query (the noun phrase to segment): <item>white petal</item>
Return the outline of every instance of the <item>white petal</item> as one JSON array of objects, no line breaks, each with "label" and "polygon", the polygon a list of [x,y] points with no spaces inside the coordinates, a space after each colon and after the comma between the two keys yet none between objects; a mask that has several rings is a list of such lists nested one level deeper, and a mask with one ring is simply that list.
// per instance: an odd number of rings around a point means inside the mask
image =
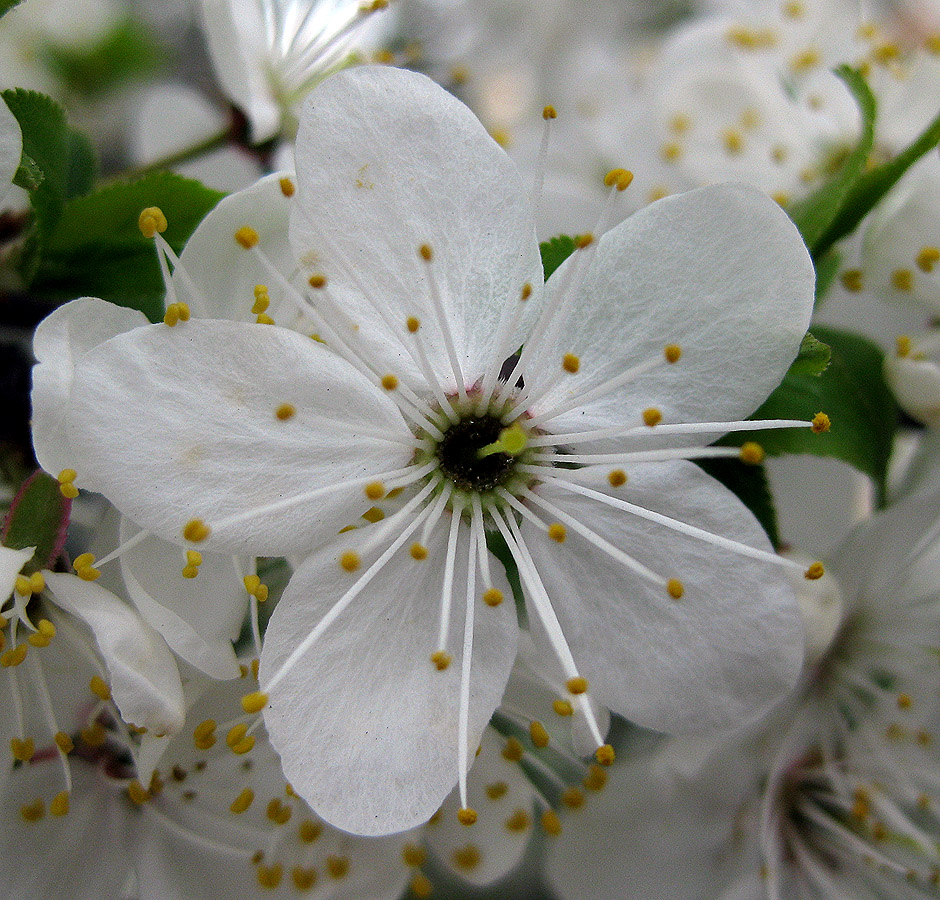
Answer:
[{"label": "white petal", "polygon": [[[70,402],[75,366],[85,353],[112,337],[148,323],[146,317],[140,312],[115,305],[99,299],[87,297],[64,304],[40,323],[35,332],[34,351],[38,364],[33,370],[32,413],[33,442],[39,464],[48,472],[56,474],[66,468],[74,468],[74,461],[65,423]],[[93,489],[93,470],[80,473],[79,485]]]},{"label": "white petal", "polygon": [[[429,244],[435,256],[430,268],[439,288],[462,372],[468,385],[480,377],[489,359],[501,307],[517,299],[527,281],[537,293],[541,289],[542,273],[531,209],[517,169],[467,108],[423,75],[387,67],[358,67],[333,75],[311,93],[303,109],[296,150],[299,187],[297,208],[291,222],[291,239],[305,272],[323,272],[332,283],[352,289],[344,301],[363,336],[388,362],[391,372],[419,376],[407,353],[414,340],[404,327],[407,316],[419,316],[432,365],[439,378],[452,388],[456,383],[429,297],[429,266],[419,258],[419,246]],[[389,316],[391,328],[384,322],[375,305]]]},{"label": "white petal", "polygon": [[4,102],[0,101],[0,206],[4,203],[7,195],[12,185],[12,180],[15,175],[20,163],[22,148],[22,136],[18,121]]},{"label": "white petal", "polygon": [[12,595],[16,579],[23,567],[32,557],[35,551],[35,547],[16,549],[0,546],[0,602],[4,602]]},{"label": "white petal", "polygon": [[[183,578],[182,571],[187,559],[180,547],[151,536],[120,557],[121,573],[130,599],[145,620],[161,634],[173,651],[199,670],[216,679],[238,678],[239,668],[232,644],[239,634],[248,606],[248,597],[242,580],[243,574],[236,557],[205,552],[195,578]],[[140,530],[124,518],[121,524],[120,537],[122,544]]]},{"label": "white petal", "polygon": [[[779,383],[798,350],[812,310],[815,278],[811,260],[794,225],[777,205],[754,189],[727,184],[666,198],[636,213],[603,237],[551,340],[540,348],[524,378],[539,387],[552,384],[548,396],[534,407],[537,412],[585,392],[637,364],[657,360],[658,366],[618,389],[552,420],[548,430],[578,430],[617,423],[641,425],[644,408],[659,407],[665,423],[736,420],[748,416]],[[552,276],[546,290],[550,294],[564,284],[564,268],[577,262],[577,254]],[[563,372],[562,359],[567,352],[581,358],[577,374]],[[672,365],[664,361],[664,348],[672,343],[681,347],[682,357]]]},{"label": "white petal", "polygon": [[[279,327],[193,319],[174,328],[158,325],[113,339],[86,356],[78,368],[71,410],[77,469],[95,470],[98,489],[136,523],[168,540],[180,542],[187,521],[200,517],[214,530],[202,548],[267,555],[304,550],[333,535],[372,504],[365,496],[362,479],[406,466],[413,450],[399,442],[412,437],[396,408],[380,388],[371,385],[349,365],[311,339]],[[293,505],[290,499],[339,485],[336,490]],[[295,414],[282,422],[275,413],[284,403],[294,406]],[[229,525],[220,524],[227,516],[244,516]],[[370,434],[389,434],[390,441]]]},{"label": "white petal", "polygon": [[[574,657],[599,702],[643,726],[666,732],[698,731],[744,722],[764,712],[793,684],[799,672],[804,647],[799,607],[780,567],[744,557],[577,494],[544,483],[536,492],[665,579],[680,578],[685,596],[672,600],[665,587],[640,578],[568,527],[565,543],[557,544],[532,525],[523,524],[525,538],[554,605]],[[769,552],[770,543],[751,513],[730,492],[689,462],[632,466],[626,486],[612,489],[601,471],[584,470],[579,481],[599,491]]]},{"label": "white petal", "polygon": [[193,315],[242,321],[254,321],[251,309],[255,301],[254,289],[257,284],[268,286],[271,305],[268,311],[280,324],[289,324],[285,314],[295,318],[298,308],[289,300],[285,301],[285,287],[273,278],[255,253],[244,249],[234,238],[235,232],[248,225],[258,233],[258,248],[265,254],[277,271],[288,277],[296,266],[288,241],[288,216],[292,201],[282,186],[282,179],[288,179],[293,186],[293,176],[283,172],[265,177],[250,187],[224,198],[201,222],[188,241],[180,257],[181,265],[200,293],[195,298],[178,272],[174,277],[174,285],[180,296],[189,300]]},{"label": "white petal", "polygon": [[[461,528],[456,557],[454,598],[447,645],[453,663],[442,672],[429,660],[436,647],[448,527],[440,523],[428,541],[429,556],[423,562],[412,559],[406,546],[397,554],[273,689],[267,687],[282,664],[379,554],[362,554],[362,571],[350,575],[338,565],[339,555],[368,536],[369,528],[348,532],[337,542],[312,556],[294,575],[269,623],[261,660],[260,684],[271,696],[264,716],[275,748],[281,753],[286,777],[319,815],[339,827],[357,834],[381,834],[412,827],[430,818],[458,780],[458,713],[467,571],[468,529]],[[492,609],[481,602],[482,586],[477,592],[470,692],[468,742],[473,749],[501,696],[515,655],[517,627],[511,602]],[[506,597],[512,596],[494,561],[491,571]]]},{"label": "white petal", "polygon": [[45,571],[44,577],[57,605],[82,620],[91,630],[108,670],[112,695],[124,721],[152,730],[157,735],[178,731],[182,726],[185,716],[185,705],[179,673],[173,656],[163,639],[128,606],[108,591],[93,582],[84,581],[76,576]]}]

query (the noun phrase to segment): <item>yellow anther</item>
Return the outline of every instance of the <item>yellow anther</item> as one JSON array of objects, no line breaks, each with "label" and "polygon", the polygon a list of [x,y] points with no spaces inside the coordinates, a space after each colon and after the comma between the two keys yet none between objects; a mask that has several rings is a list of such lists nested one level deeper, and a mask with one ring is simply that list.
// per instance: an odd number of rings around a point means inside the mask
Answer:
[{"label": "yellow anther", "polygon": [[826,413],[819,411],[812,420],[811,425],[812,431],[817,434],[828,432],[831,426],[831,421],[829,417]]},{"label": "yellow anther", "polygon": [[91,678],[89,683],[89,687],[92,693],[100,699],[106,701],[111,699],[111,690],[105,681],[100,676],[96,675]]},{"label": "yellow anther", "polygon": [[586,233],[576,237],[574,240],[575,245],[577,249],[584,249],[590,246],[594,241],[594,236],[590,233]]},{"label": "yellow anther", "polygon": [[25,804],[20,808],[20,812],[24,821],[32,823],[41,820],[45,814],[45,806],[42,799],[38,798],[30,804]]},{"label": "yellow anther", "polygon": [[253,735],[249,735],[230,748],[232,752],[238,755],[243,755],[251,751],[255,744],[255,738]]},{"label": "yellow anther", "polygon": [[377,500],[381,499],[385,496],[386,492],[383,482],[377,481],[368,483],[365,487],[364,490],[366,497],[371,500]]},{"label": "yellow anther", "polygon": [[259,236],[256,230],[250,226],[246,225],[238,229],[234,234],[234,238],[237,243],[245,249],[250,249],[256,246],[259,241]]},{"label": "yellow anther", "polygon": [[608,774],[602,766],[595,763],[589,767],[589,771],[582,781],[583,786],[588,790],[599,791],[603,789],[607,782],[608,778]]},{"label": "yellow anther", "polygon": [[487,785],[485,789],[488,798],[494,801],[498,800],[508,792],[508,786],[504,781],[499,781]]},{"label": "yellow anther", "polygon": [[931,805],[931,801],[929,796],[923,793],[918,796],[917,801],[917,805],[921,810],[925,810],[929,809]]},{"label": "yellow anther", "polygon": [[283,403],[277,407],[275,414],[277,419],[281,421],[286,421],[292,418],[296,414],[296,410],[295,406],[289,403]]},{"label": "yellow anther", "polygon": [[467,844],[465,847],[455,850],[452,856],[453,863],[457,868],[465,870],[472,870],[479,866],[482,858],[482,855],[478,847],[473,844]]},{"label": "yellow anther", "polygon": [[794,56],[790,62],[790,67],[793,72],[804,72],[817,66],[820,62],[821,58],[818,50],[810,47]]},{"label": "yellow anther", "polygon": [[777,44],[777,34],[772,29],[753,29],[742,26],[734,26],[727,31],[727,40],[742,49],[753,50],[770,48]]},{"label": "yellow anther", "polygon": [[228,732],[226,738],[226,743],[230,748],[236,745],[244,739],[247,733],[248,725],[244,723],[239,723],[232,727]]},{"label": "yellow anther", "polygon": [[279,179],[279,186],[283,195],[289,197],[293,196],[296,190],[296,186],[291,178],[285,176]]},{"label": "yellow anther", "polygon": [[137,805],[141,805],[151,799],[151,795],[143,786],[139,781],[135,779],[128,784],[127,789],[127,793],[130,799]]},{"label": "yellow anther", "polygon": [[752,130],[758,127],[761,122],[761,116],[757,109],[750,107],[743,111],[739,120],[740,126],[747,130]]},{"label": "yellow anther", "polygon": [[912,342],[910,337],[905,335],[901,335],[896,338],[896,353],[897,357],[902,358],[908,357],[911,353],[912,347]]},{"label": "yellow anther", "polygon": [[354,572],[360,568],[361,562],[359,554],[352,550],[343,551],[339,559],[339,563],[342,569],[350,573]]},{"label": "yellow anther", "polygon": [[571,353],[567,353],[563,356],[562,363],[562,367],[564,371],[573,374],[578,372],[580,367],[580,358],[576,355]]},{"label": "yellow anther", "polygon": [[471,73],[467,67],[460,65],[456,65],[451,68],[449,73],[451,81],[457,86],[463,85],[471,78]]},{"label": "yellow anther", "polygon": [[565,526],[556,522],[548,526],[548,536],[553,540],[559,543],[563,543],[565,541],[567,534]]},{"label": "yellow anther", "polygon": [[350,865],[348,858],[340,856],[331,855],[326,858],[326,865],[329,876],[334,879],[342,879],[349,873]]},{"label": "yellow anther", "polygon": [[231,813],[236,814],[240,814],[246,811],[252,804],[255,796],[252,789],[245,787],[233,801],[229,808]]},{"label": "yellow anther", "polygon": [[28,645],[24,643],[3,653],[0,657],[0,666],[8,668],[17,666],[23,662],[27,654]]},{"label": "yellow anther", "polygon": [[98,747],[103,745],[106,739],[107,734],[103,726],[98,722],[94,722],[79,732],[82,741],[89,746],[94,747]]},{"label": "yellow anther", "polygon": [[682,146],[677,142],[671,141],[663,144],[660,150],[661,158],[667,162],[676,162],[682,157],[683,153]]},{"label": "yellow anther", "polygon": [[722,135],[722,142],[727,153],[731,155],[737,155],[744,151],[744,137],[738,129],[729,128],[724,131]]},{"label": "yellow anther", "polygon": [[259,283],[255,285],[254,290],[254,295],[256,299],[264,297],[264,298],[268,298],[269,290],[266,284]]},{"label": "yellow anther", "polygon": [[557,118],[557,112],[554,106],[549,104],[544,107],[542,113],[543,119],[547,121],[552,120]]},{"label": "yellow anther", "polygon": [[309,819],[305,819],[298,827],[298,835],[301,841],[308,844],[315,842],[322,832],[322,825]]},{"label": "yellow anther", "polygon": [[256,316],[255,324],[274,325],[275,321],[272,317],[265,313],[262,313]]},{"label": "yellow anther", "polygon": [[559,816],[552,810],[547,810],[542,813],[540,821],[542,829],[545,833],[551,836],[557,836],[561,834],[562,830],[561,822]]},{"label": "yellow anther", "polygon": [[840,275],[840,280],[843,286],[847,291],[855,293],[862,291],[864,287],[863,274],[860,269],[850,269],[845,271]]},{"label": "yellow anther", "polygon": [[75,499],[79,494],[78,488],[72,483],[61,484],[59,488],[61,494],[68,499]]},{"label": "yellow anther", "polygon": [[791,195],[783,191],[778,191],[771,194],[771,199],[781,207],[786,208],[789,204],[791,200]]},{"label": "yellow anther", "polygon": [[[46,585],[44,577],[41,572],[36,572],[29,576],[29,585],[31,594],[38,594],[45,590]],[[55,629],[51,622],[47,620],[41,620],[47,624],[45,625],[46,631],[44,631],[40,623],[39,631],[49,637],[55,636]],[[47,633],[50,628],[51,632]]]},{"label": "yellow anther", "polygon": [[670,597],[674,599],[680,599],[684,594],[684,586],[681,580],[676,578],[672,578],[667,581],[667,591]]},{"label": "yellow anther", "polygon": [[16,577],[14,584],[14,589],[16,593],[23,597],[28,597],[32,594],[30,579],[22,574]]},{"label": "yellow anther", "polygon": [[682,352],[681,347],[676,344],[668,344],[664,349],[664,356],[668,363],[672,364],[677,362],[681,358]]},{"label": "yellow anther", "polygon": [[294,887],[299,891],[303,892],[311,890],[315,886],[317,879],[317,874],[316,869],[298,866],[294,866],[291,871],[291,877]]},{"label": "yellow anther", "polygon": [[140,230],[144,237],[150,239],[154,237],[157,233],[163,233],[166,229],[168,225],[166,217],[159,207],[147,207],[139,214],[138,225]]},{"label": "yellow anther", "polygon": [[86,566],[76,569],[76,573],[79,578],[85,581],[89,581],[89,582],[97,580],[101,575],[100,570],[90,566]]},{"label": "yellow anther", "polygon": [[531,297],[533,289],[531,283],[527,282],[523,284],[520,294],[520,300],[525,301]]},{"label": "yellow anther", "polygon": [[804,573],[804,577],[809,580],[817,580],[823,577],[825,570],[823,564],[817,561],[811,564]]},{"label": "yellow anther", "polygon": [[576,676],[568,680],[566,684],[567,690],[574,695],[578,695],[586,693],[588,689],[588,683],[587,679],[581,676]]},{"label": "yellow anther", "polygon": [[518,739],[514,737],[509,737],[502,751],[503,758],[511,762],[517,762],[522,759],[524,750],[522,745]]},{"label": "yellow anther", "polygon": [[507,830],[511,832],[523,832],[527,830],[531,823],[530,816],[526,810],[520,808],[515,810],[508,820],[504,823]]},{"label": "yellow anther", "polygon": [[595,758],[600,765],[607,766],[612,765],[616,757],[614,749],[610,744],[604,744],[595,750]]},{"label": "yellow anther", "polygon": [[543,748],[548,746],[550,739],[547,731],[540,721],[532,721],[530,724],[530,736],[533,743],[537,748]]},{"label": "yellow anther", "polygon": [[251,312],[256,315],[266,312],[270,305],[270,297],[266,294],[256,296],[254,303],[251,309]]},{"label": "yellow anther", "polygon": [[873,49],[873,56],[876,62],[882,65],[887,65],[895,61],[901,54],[901,48],[896,43],[886,42]]},{"label": "yellow anther", "polygon": [[891,282],[894,288],[900,291],[909,292],[913,289],[913,272],[909,269],[902,268],[892,271]]},{"label": "yellow anther", "polygon": [[395,390],[398,386],[399,380],[394,374],[387,374],[381,378],[381,385],[385,390],[390,391]]},{"label": "yellow anther", "polygon": [[783,4],[783,12],[786,17],[793,19],[798,19],[803,17],[806,13],[805,5],[799,0],[788,0],[790,1]]},{"label": "yellow anther", "polygon": [[608,475],[607,480],[612,487],[620,487],[627,483],[628,478],[625,472],[621,469],[613,469]]},{"label": "yellow anther", "polygon": [[554,710],[557,715],[565,717],[573,715],[574,710],[570,701],[563,699],[555,699],[552,705]]},{"label": "yellow anther", "polygon": [[899,693],[897,697],[897,704],[900,709],[908,710],[912,705],[912,699],[910,695],[906,693]]},{"label": "yellow anther", "polygon": [[12,754],[15,759],[22,762],[29,762],[33,757],[35,753],[35,745],[32,738],[19,739],[15,737],[11,739],[10,744]]},{"label": "yellow anther", "polygon": [[314,289],[321,289],[325,287],[327,283],[326,277],[322,273],[317,273],[310,276],[307,283]]},{"label": "yellow anther", "polygon": [[925,43],[924,45],[926,50],[933,55],[940,55],[940,34],[931,34],[925,39]]},{"label": "yellow anther", "polygon": [[186,559],[188,565],[197,567],[201,565],[203,560],[202,554],[200,552],[193,550],[186,550]]},{"label": "yellow anther", "polygon": [[66,791],[60,791],[50,802],[49,807],[49,811],[51,815],[59,817],[66,815],[69,811],[69,793]]},{"label": "yellow anther", "polygon": [[462,808],[458,810],[457,817],[460,823],[466,826],[470,826],[476,823],[478,817],[476,811],[471,808]]},{"label": "yellow anther", "polygon": [[30,645],[37,648],[45,648],[51,643],[51,639],[37,632],[28,636],[27,640]]},{"label": "yellow anther", "polygon": [[512,138],[508,130],[501,128],[496,128],[490,131],[490,135],[497,144],[504,148],[508,148],[512,142]]},{"label": "yellow anther", "polygon": [[420,561],[426,559],[428,554],[428,549],[423,544],[416,542],[411,545],[410,554],[413,559]]},{"label": "yellow anther", "polygon": [[266,706],[269,700],[268,694],[258,691],[244,695],[241,699],[241,706],[245,712],[251,714],[259,712]]},{"label": "yellow anther", "polygon": [[450,666],[452,659],[448,653],[439,650],[432,653],[430,658],[432,663],[434,664],[438,671],[444,671]]},{"label": "yellow anther", "polygon": [[383,510],[377,506],[373,506],[362,514],[362,518],[371,523],[375,523],[381,521],[385,518],[385,514]]},{"label": "yellow anther", "polygon": [[422,244],[419,248],[419,254],[422,260],[426,262],[432,261],[433,257],[433,252],[431,247],[427,244]]},{"label": "yellow anther", "polygon": [[188,308],[185,317],[183,311],[184,304],[178,303],[171,303],[167,308],[163,320],[168,327],[174,327],[180,320],[185,321],[189,319]]},{"label": "yellow anther", "polygon": [[740,460],[746,464],[751,465],[757,465],[764,461],[765,453],[760,444],[752,441],[748,441],[741,445],[739,453]]},{"label": "yellow anther", "polygon": [[419,867],[425,864],[427,858],[425,850],[421,847],[415,844],[406,844],[402,849],[402,857],[405,864],[410,867]]},{"label": "yellow anther", "polygon": [[420,319],[414,316],[407,317],[406,324],[407,328],[410,333],[416,333],[419,329],[421,325]]},{"label": "yellow anther", "polygon": [[933,246],[925,246],[921,248],[916,257],[916,265],[924,272],[929,273],[933,271],[934,267],[940,260],[940,248]]},{"label": "yellow anther", "polygon": [[268,867],[259,861],[256,868],[256,875],[258,883],[261,887],[273,889],[277,888],[280,884],[283,876],[283,868],[280,863],[276,863]]},{"label": "yellow anther", "polygon": [[202,519],[194,518],[189,521],[185,526],[183,530],[183,536],[185,540],[195,543],[201,542],[205,540],[209,537],[211,530]]},{"label": "yellow anther", "polygon": [[628,188],[632,182],[634,177],[631,171],[621,168],[616,168],[607,173],[604,180],[605,185],[609,187],[616,187],[617,190],[622,192]]},{"label": "yellow anther", "polygon": [[488,588],[482,595],[483,602],[489,606],[494,607],[498,606],[503,602],[504,598],[503,592],[496,588]]},{"label": "yellow anther", "polygon": [[191,579],[197,577],[198,573],[198,566],[188,565],[183,567],[181,571],[182,576],[186,578]]},{"label": "yellow anther", "polygon": [[426,875],[422,873],[416,873],[410,884],[410,889],[413,895],[420,900],[425,900],[433,894],[433,885]]},{"label": "yellow anther", "polygon": [[95,561],[95,556],[90,553],[83,553],[76,558],[73,563],[73,568],[76,570],[87,567],[92,566]]},{"label": "yellow anther", "polygon": [[584,803],[585,798],[583,792],[578,788],[573,786],[566,789],[561,796],[562,803],[569,808],[573,809],[580,808]]},{"label": "yellow anther", "polygon": [[657,408],[651,407],[646,409],[642,413],[642,417],[645,424],[650,427],[654,427],[662,421],[662,412]]},{"label": "yellow anther", "polygon": [[290,819],[292,814],[292,807],[281,802],[279,798],[274,798],[269,803],[266,810],[266,815],[269,820],[276,824],[282,825],[287,823]]},{"label": "yellow anther", "polygon": [[55,733],[54,740],[58,748],[63,754],[68,755],[74,748],[74,743],[71,736],[64,732],[60,731]]}]

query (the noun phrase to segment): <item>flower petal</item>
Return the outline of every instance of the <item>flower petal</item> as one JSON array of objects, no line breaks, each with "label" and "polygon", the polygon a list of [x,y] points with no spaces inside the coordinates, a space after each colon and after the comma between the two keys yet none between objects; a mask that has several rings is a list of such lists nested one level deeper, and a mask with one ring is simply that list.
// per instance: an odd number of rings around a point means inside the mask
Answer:
[{"label": "flower petal", "polygon": [[[357,529],[311,557],[296,571],[269,623],[261,660],[260,685],[271,697],[264,715],[274,747],[281,753],[286,777],[319,815],[339,828],[363,835],[390,833],[423,823],[435,812],[458,779],[458,715],[465,608],[468,545],[467,528],[461,527],[457,543],[453,605],[446,649],[453,662],[442,672],[429,659],[437,648],[440,604],[449,529],[439,524],[427,542],[428,558],[417,562],[405,548],[394,555],[350,605],[273,688],[269,688],[281,665],[357,580],[337,563],[341,554],[368,539],[371,528]],[[494,608],[481,603],[482,588],[477,592],[467,737],[471,760],[483,729],[501,698],[516,650],[517,627],[511,602]],[[511,595],[495,561],[491,566],[496,587]],[[362,552],[362,573],[379,554]]]},{"label": "flower petal", "polygon": [[[466,384],[479,379],[490,360],[501,307],[519,297],[525,283],[531,284],[535,301],[542,284],[542,270],[529,201],[517,169],[467,107],[422,75],[388,67],[358,67],[330,77],[312,92],[303,110],[297,142],[298,202],[291,223],[291,239],[305,272],[321,272],[334,284],[350,291],[343,304],[360,329],[360,335],[388,364],[391,372],[422,379],[410,357],[415,339],[404,328],[407,316],[418,316],[431,365],[439,378],[452,389],[456,382],[429,294],[429,276],[436,281]],[[426,243],[435,256],[430,266],[419,257],[419,248]]]},{"label": "flower petal", "polygon": [[413,437],[392,402],[348,364],[311,339],[278,327],[195,319],[171,329],[161,324],[118,337],[87,355],[78,368],[71,410],[72,439],[80,472],[95,470],[98,489],[136,523],[168,540],[182,542],[184,526],[193,518],[202,519],[212,529],[205,548],[274,556],[307,549],[338,532],[371,505],[363,490],[368,478],[406,466],[413,451],[404,442]]},{"label": "flower petal", "polygon": [[44,577],[57,605],[81,620],[90,628],[109,672],[111,692],[123,719],[157,734],[176,732],[181,728],[185,717],[185,705],[180,677],[173,655],[160,635],[143,621],[132,608],[108,591],[93,582],[85,581],[73,575],[44,571]]},{"label": "flower petal", "polygon": [[16,549],[0,546],[0,602],[4,602],[12,595],[17,577],[26,563],[32,558],[35,552],[35,547]]},{"label": "flower petal", "polygon": [[[673,599],[665,586],[640,577],[568,526],[564,543],[552,541],[532,524],[523,524],[523,533],[575,658],[597,701],[643,726],[666,732],[698,731],[744,722],[767,710],[797,679],[803,652],[802,623],[798,605],[781,569],[773,563],[754,560],[548,483],[536,487],[536,493],[665,579],[679,578],[685,590],[680,599]],[[578,481],[592,489],[765,551],[772,550],[757,521],[733,494],[689,462],[675,462],[632,466],[626,486],[612,489],[600,470],[580,470]],[[545,641],[538,628],[533,630],[536,640]]]},{"label": "flower petal", "polygon": [[[815,276],[811,260],[795,226],[777,205],[752,188],[725,184],[666,198],[631,216],[600,239],[583,275],[549,337],[533,356],[534,363],[523,377],[548,394],[534,406],[536,413],[583,394],[636,365],[650,362],[654,367],[623,386],[551,420],[549,430],[581,430],[618,423],[643,425],[642,410],[658,407],[665,423],[736,420],[748,416],[779,383],[797,352],[812,312]],[[566,268],[579,263],[577,253],[548,280],[548,295],[564,286]],[[569,352],[580,358],[580,368],[573,374],[563,370],[563,358]],[[663,354],[668,345],[679,345],[682,357],[671,365]]]},{"label": "flower petal", "polygon": [[[115,305],[96,298],[86,297],[65,304],[57,309],[39,324],[34,335],[34,351],[38,364],[33,370],[32,413],[33,442],[38,462],[49,473],[56,474],[66,468],[74,468],[75,464],[68,438],[65,422],[70,404],[75,367],[84,354],[112,337],[148,323],[146,317],[140,312]],[[82,487],[93,489],[93,469],[81,475],[79,482]]]}]

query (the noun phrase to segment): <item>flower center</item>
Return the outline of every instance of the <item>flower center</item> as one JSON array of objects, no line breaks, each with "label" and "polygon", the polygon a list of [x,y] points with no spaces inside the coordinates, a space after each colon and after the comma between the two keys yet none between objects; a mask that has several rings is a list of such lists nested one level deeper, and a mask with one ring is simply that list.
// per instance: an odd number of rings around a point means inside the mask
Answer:
[{"label": "flower center", "polygon": [[439,464],[439,471],[449,479],[459,491],[483,493],[505,484],[515,467],[515,458],[507,453],[498,451],[486,453],[486,449],[498,441],[505,426],[493,415],[470,415],[462,418],[446,430],[435,451]]}]

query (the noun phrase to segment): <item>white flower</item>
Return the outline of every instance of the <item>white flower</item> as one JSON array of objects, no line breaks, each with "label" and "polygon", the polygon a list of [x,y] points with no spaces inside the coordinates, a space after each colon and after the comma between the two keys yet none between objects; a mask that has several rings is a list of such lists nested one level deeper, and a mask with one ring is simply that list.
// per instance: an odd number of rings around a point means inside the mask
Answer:
[{"label": "white flower", "polygon": [[[534,638],[543,653],[556,655],[566,679],[566,699],[584,709],[596,746],[603,743],[585,688],[603,705],[656,729],[691,731],[749,718],[766,708],[793,679],[803,649],[799,613],[764,534],[742,504],[686,460],[738,451],[702,446],[742,423],[786,372],[813,306],[813,270],[797,231],[774,203],[746,188],[727,186],[667,199],[581,247],[544,289],[533,223],[517,171],[468,110],[420,75],[362,67],[333,76],[312,95],[300,129],[291,235],[297,261],[282,269],[266,263],[284,302],[310,317],[327,346],[284,328],[199,319],[133,329],[91,349],[77,363],[65,422],[72,467],[142,527],[166,539],[227,552],[275,555],[311,552],[292,578],[266,632],[260,664],[266,722],[292,785],[327,821],[363,834],[402,830],[427,819],[466,772],[480,735],[501,697],[516,651],[516,618],[501,567],[486,551],[486,531],[502,535],[522,576]],[[405,488],[396,514],[348,532],[380,496]],[[257,230],[248,220],[219,248],[224,260],[235,242],[263,263]],[[499,371],[524,339],[525,349],[505,379]]]},{"label": "white flower", "polygon": [[387,0],[362,3],[355,0],[202,0],[202,20],[211,57],[222,89],[249,119],[253,144],[274,138],[282,129],[293,130],[292,114],[309,90],[347,59],[351,38],[371,13],[386,8]]},{"label": "white flower", "polygon": [[913,418],[933,428],[940,426],[940,363],[937,358],[940,353],[940,334],[936,329],[916,336],[898,336],[896,354],[885,356],[884,375],[901,408]]}]

